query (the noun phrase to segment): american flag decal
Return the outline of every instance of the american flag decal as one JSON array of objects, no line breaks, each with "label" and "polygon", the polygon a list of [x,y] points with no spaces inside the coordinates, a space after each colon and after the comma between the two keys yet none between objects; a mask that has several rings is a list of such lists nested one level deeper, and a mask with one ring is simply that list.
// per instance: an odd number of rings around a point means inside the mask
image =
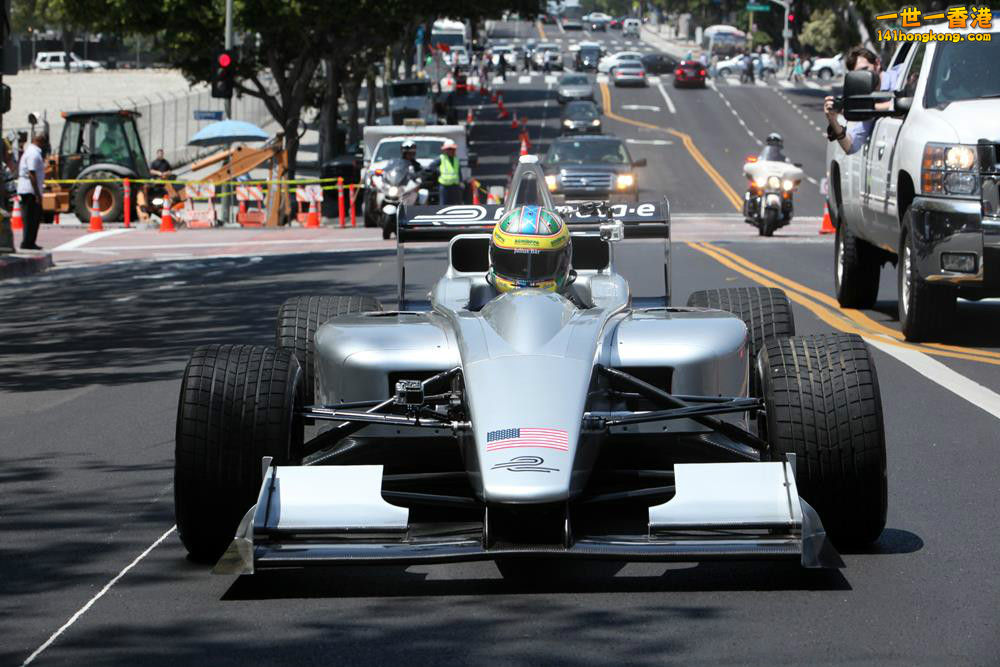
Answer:
[{"label": "american flag decal", "polygon": [[547,448],[562,451],[568,451],[568,433],[563,430],[544,428],[527,428],[520,427],[496,430],[488,432],[486,447],[487,452],[511,448],[524,448],[528,447]]}]

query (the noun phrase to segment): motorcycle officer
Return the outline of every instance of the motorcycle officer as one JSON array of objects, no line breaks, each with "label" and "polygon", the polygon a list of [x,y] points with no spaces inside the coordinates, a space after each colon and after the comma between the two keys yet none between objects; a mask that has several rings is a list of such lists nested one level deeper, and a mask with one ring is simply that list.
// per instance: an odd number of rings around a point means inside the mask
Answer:
[{"label": "motorcycle officer", "polygon": [[417,148],[415,141],[411,139],[405,139],[401,145],[401,159],[409,163],[414,176],[417,176],[424,169],[416,158]]},{"label": "motorcycle officer", "polygon": [[783,151],[783,139],[781,135],[777,133],[771,133],[766,137],[766,142],[758,157],[758,161],[765,161],[786,162],[788,161]]}]

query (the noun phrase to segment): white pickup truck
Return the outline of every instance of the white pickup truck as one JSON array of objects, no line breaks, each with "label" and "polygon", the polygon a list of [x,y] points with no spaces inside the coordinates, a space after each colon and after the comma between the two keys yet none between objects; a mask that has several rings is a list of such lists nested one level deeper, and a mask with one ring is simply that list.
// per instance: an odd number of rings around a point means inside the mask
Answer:
[{"label": "white pickup truck", "polygon": [[[918,40],[901,42],[887,66],[901,68],[892,111],[874,111],[872,95],[846,98],[845,108],[857,118],[875,119],[869,140],[855,153],[847,155],[835,141],[827,149],[828,205],[837,231],[835,245],[835,288],[842,307],[871,308],[877,299],[880,269],[886,261],[897,265],[900,328],[908,341],[938,338],[951,323],[957,297],[976,299],[1000,296],[1000,202],[997,195],[1000,170],[1000,28],[996,22],[992,29],[950,30],[943,25],[923,26],[912,33],[960,36],[962,41]],[[867,110],[859,112],[868,97]]]}]

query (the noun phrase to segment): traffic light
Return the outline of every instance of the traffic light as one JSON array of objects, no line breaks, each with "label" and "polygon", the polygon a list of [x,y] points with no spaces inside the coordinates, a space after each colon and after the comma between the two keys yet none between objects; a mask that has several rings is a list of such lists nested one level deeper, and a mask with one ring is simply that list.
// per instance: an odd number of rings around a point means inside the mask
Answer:
[{"label": "traffic light", "polygon": [[213,74],[211,84],[211,97],[216,98],[231,99],[233,93],[235,82],[235,72],[237,64],[236,54],[230,50],[226,50],[219,53],[216,57],[213,66]]}]

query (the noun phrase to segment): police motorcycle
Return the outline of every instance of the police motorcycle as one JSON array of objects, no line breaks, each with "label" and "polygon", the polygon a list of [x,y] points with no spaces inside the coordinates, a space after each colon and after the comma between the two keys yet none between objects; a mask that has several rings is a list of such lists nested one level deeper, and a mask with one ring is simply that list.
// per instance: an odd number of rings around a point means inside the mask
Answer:
[{"label": "police motorcycle", "polygon": [[743,173],[749,179],[748,188],[744,195],[743,212],[746,223],[756,226],[761,236],[771,237],[775,230],[790,223],[793,216],[793,196],[803,177],[800,163],[788,162],[783,152],[783,140],[779,134],[773,132],[767,138],[765,147],[758,156],[748,156],[743,167]]},{"label": "police motorcycle", "polygon": [[405,159],[397,158],[390,161],[373,175],[372,182],[376,192],[376,207],[379,212],[379,225],[382,230],[383,239],[388,239],[396,231],[398,210],[401,204],[409,206],[417,204],[424,205],[428,203],[429,193],[427,189],[422,187],[421,174],[415,171],[411,163]]}]

